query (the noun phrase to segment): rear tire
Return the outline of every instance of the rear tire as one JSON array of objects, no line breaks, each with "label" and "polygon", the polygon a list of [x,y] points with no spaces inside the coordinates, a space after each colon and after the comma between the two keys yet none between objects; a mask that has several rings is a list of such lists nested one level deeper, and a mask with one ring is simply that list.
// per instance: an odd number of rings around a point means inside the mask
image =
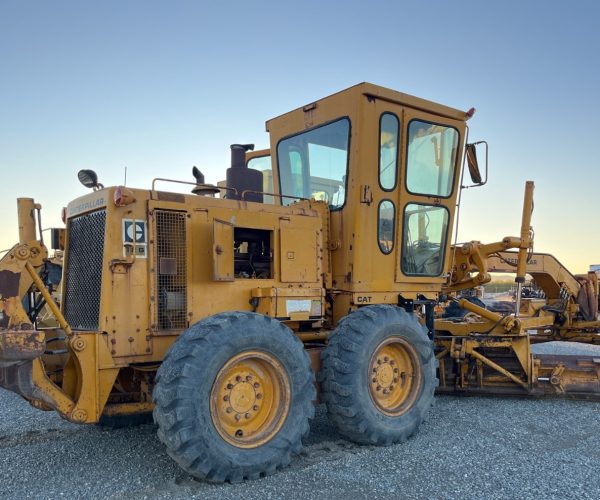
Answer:
[{"label": "rear tire", "polygon": [[415,316],[398,307],[387,305],[374,305],[359,309],[342,320],[330,338],[329,344],[322,355],[322,368],[320,374],[322,397],[327,406],[329,417],[340,433],[351,440],[361,444],[386,445],[404,441],[419,429],[434,401],[434,392],[437,385],[436,370],[437,364],[432,345],[423,326],[418,323]]},{"label": "rear tire", "polygon": [[285,325],[273,319],[251,312],[226,312],[207,318],[192,326],[182,334],[168,352],[158,372],[153,396],[155,404],[154,418],[159,427],[158,437],[166,446],[169,454],[182,468],[195,477],[215,482],[236,482],[268,475],[289,464],[292,456],[301,450],[302,438],[309,433],[309,421],[314,415],[313,401],[316,397],[313,372],[303,345]]}]

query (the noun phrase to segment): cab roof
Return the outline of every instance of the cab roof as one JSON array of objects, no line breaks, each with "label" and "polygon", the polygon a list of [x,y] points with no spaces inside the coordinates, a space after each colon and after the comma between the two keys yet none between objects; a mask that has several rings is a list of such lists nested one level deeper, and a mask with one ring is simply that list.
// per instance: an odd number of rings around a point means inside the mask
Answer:
[{"label": "cab roof", "polygon": [[463,111],[404,93],[370,83],[363,82],[310,103],[273,118],[266,122],[266,129],[268,132],[270,123],[281,118],[299,111],[305,111],[310,107],[327,100],[334,96],[345,94],[363,95],[368,98],[377,99],[390,102],[445,117],[462,121],[468,120],[472,115],[465,111]]}]

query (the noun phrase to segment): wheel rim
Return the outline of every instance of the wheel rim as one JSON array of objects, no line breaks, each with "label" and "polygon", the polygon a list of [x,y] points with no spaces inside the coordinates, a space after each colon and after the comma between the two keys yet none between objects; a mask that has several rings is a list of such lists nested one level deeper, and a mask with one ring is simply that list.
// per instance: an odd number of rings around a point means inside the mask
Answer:
[{"label": "wheel rim", "polygon": [[405,340],[399,337],[390,337],[378,345],[374,352],[369,365],[369,391],[372,399],[379,411],[389,416],[398,416],[409,410],[418,396],[421,384],[421,372],[417,354],[413,347]]},{"label": "wheel rim", "polygon": [[291,394],[288,376],[284,368],[274,356],[260,351],[246,351],[235,356],[228,361],[219,372],[212,387],[211,394],[211,417],[216,429],[224,440],[233,445],[242,448],[251,448],[259,446],[271,440],[282,426],[288,414]]}]

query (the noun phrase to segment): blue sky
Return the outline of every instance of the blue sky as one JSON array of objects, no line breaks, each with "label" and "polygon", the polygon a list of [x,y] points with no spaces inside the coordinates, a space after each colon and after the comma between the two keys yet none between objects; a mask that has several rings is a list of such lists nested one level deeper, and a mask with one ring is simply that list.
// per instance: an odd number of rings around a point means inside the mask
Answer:
[{"label": "blue sky", "polygon": [[231,2],[215,3],[173,1],[33,2],[0,0],[0,225],[0,250],[17,240],[15,197],[32,196],[43,205],[45,226],[58,225],[61,206],[85,192],[75,176],[80,168],[95,168],[105,185],[122,183],[124,166],[128,166],[128,185],[148,188],[153,177],[189,178],[192,165],[198,165],[210,183],[222,179],[229,160],[229,143],[254,142],[259,147],[269,146],[263,123],[269,118],[365,80],[462,109],[478,108],[470,123],[472,139],[486,139],[490,144],[490,180],[487,186],[464,192],[459,240],[495,241],[506,235],[518,235],[524,181],[536,181],[534,224],[537,250],[552,253],[575,272],[585,272],[589,264],[600,263],[600,157],[598,150],[600,128],[599,3],[591,1],[417,2]]}]

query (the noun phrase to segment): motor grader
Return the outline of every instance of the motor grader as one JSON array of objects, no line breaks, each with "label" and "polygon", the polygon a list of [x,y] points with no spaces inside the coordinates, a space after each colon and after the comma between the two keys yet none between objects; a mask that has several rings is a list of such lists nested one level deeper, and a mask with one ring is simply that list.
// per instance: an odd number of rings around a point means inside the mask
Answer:
[{"label": "motor grader", "polygon": [[[404,441],[417,430],[433,402],[434,392],[594,396],[600,393],[597,357],[532,355],[532,345],[554,339],[595,343],[599,336],[597,276],[573,276],[553,257],[532,252],[533,183],[526,184],[520,235],[491,243],[452,244],[461,190],[467,187],[466,170],[475,186],[486,184],[487,150],[484,176],[477,162],[486,144],[469,143],[467,123],[475,109],[465,112],[365,82],[269,120],[270,149],[254,151],[252,145],[233,144],[226,182],[208,185],[196,168],[195,181],[155,178],[149,189],[102,185],[93,171],[81,170],[78,177],[90,191],[64,208],[66,228],[54,230],[52,247],[65,251],[59,305],[48,272],[48,249],[41,236],[40,205],[25,197],[18,200],[19,242],[0,260],[0,384],[41,410],[53,410],[72,423],[97,423],[101,418],[153,412],[159,436],[171,457],[193,476],[213,481],[235,481],[267,475],[286,465],[300,449],[318,400],[326,404],[329,417],[341,434],[359,443],[383,445]],[[487,283],[492,271],[513,272],[519,289],[528,274],[544,292],[545,298],[516,298],[514,312],[500,313],[461,297],[461,292]],[[38,324],[36,314],[43,305],[52,311],[59,326],[51,329]],[[451,318],[441,312],[452,302],[466,313]],[[191,194],[167,188],[190,184]]]}]

